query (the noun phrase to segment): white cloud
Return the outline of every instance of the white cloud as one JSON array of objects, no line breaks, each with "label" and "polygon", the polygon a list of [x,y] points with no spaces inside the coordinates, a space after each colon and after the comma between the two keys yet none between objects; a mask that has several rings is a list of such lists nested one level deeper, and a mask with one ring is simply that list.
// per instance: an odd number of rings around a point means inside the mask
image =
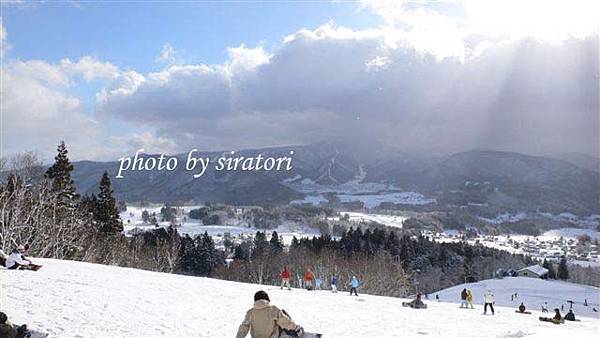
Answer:
[{"label": "white cloud", "polygon": [[[355,31],[329,23],[314,30],[303,29],[285,38],[280,48],[268,55],[261,47],[250,49],[244,46],[229,50],[229,59],[221,65],[184,65],[170,67],[161,72],[139,75],[139,81],[124,81],[122,86],[115,84],[98,101],[99,112],[155,130],[157,136],[173,140],[181,152],[190,147],[209,148],[234,148],[311,142],[339,138],[376,138],[411,151],[428,150],[453,151],[477,148],[493,148],[538,153],[576,150],[592,153],[598,149],[593,140],[598,133],[597,124],[585,123],[596,118],[598,87],[596,79],[598,47],[593,37],[586,40],[567,40],[559,45],[528,39],[497,42],[470,52],[469,57],[455,56],[440,58],[437,51],[426,52],[400,33],[391,45],[389,32],[384,29]],[[555,136],[571,134],[568,139]]]},{"label": "white cloud", "polygon": [[0,17],[0,58],[3,58],[8,50],[10,49],[10,45],[8,44],[7,37],[7,33],[5,27],[4,28],[2,17]]}]

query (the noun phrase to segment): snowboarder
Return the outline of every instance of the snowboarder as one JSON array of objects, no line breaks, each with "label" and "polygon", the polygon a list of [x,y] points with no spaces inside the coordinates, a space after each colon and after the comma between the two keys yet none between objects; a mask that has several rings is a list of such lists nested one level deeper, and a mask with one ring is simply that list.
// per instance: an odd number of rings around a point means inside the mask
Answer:
[{"label": "snowboarder", "polygon": [[564,323],[564,321],[561,316],[560,311],[558,308],[556,308],[554,309],[555,313],[554,317],[550,318],[546,317],[539,317],[539,320],[542,321],[552,322],[555,324],[559,324]]},{"label": "snowboarder", "polygon": [[523,313],[527,312],[526,311],[526,308],[523,302],[522,301],[518,308],[518,312]]},{"label": "snowboarder", "polygon": [[561,304],[561,311],[564,311],[564,304]]},{"label": "snowboarder", "polygon": [[353,276],[350,283],[351,288],[350,291],[350,295],[354,294],[353,293],[354,291],[355,296],[358,296],[357,291],[358,285],[359,287],[359,282],[355,275]]},{"label": "snowboarder", "polygon": [[572,309],[570,309],[568,313],[565,315],[564,319],[568,321],[576,321],[576,319]]},{"label": "snowboarder", "polygon": [[337,277],[335,276],[333,276],[331,280],[331,289],[333,293],[337,293]]},{"label": "snowboarder", "polygon": [[243,338],[250,332],[252,338],[278,338],[281,330],[289,330],[298,333],[298,336],[302,337],[303,328],[297,325],[281,310],[275,306],[270,304],[270,300],[268,294],[264,291],[258,291],[254,296],[254,304],[252,308],[248,310],[242,323],[239,327],[236,338]]},{"label": "snowboarder", "polygon": [[291,290],[290,282],[291,274],[286,265],[284,268],[281,274],[281,280],[282,278],[281,285],[281,289],[285,288],[283,287],[286,286],[287,286],[288,290]]},{"label": "snowboarder", "polygon": [[26,249],[23,245],[18,245],[11,253],[7,258],[5,265],[7,269],[24,269],[35,270],[39,269],[42,265],[35,265],[28,259],[24,257]]},{"label": "snowboarder", "polygon": [[473,295],[471,289],[467,290],[467,299],[466,297],[467,302],[471,309],[474,309],[473,302]]},{"label": "snowboarder", "polygon": [[544,302],[544,305],[541,306],[541,312],[544,313],[548,313],[548,309],[547,302]]},{"label": "snowboarder", "polygon": [[467,297],[467,289],[465,288],[461,291],[460,298],[461,296],[461,301],[460,308],[468,308]]},{"label": "snowboarder", "polygon": [[584,301],[584,306],[588,306],[588,303],[586,298]]},{"label": "snowboarder", "polygon": [[414,300],[410,302],[403,302],[402,305],[406,307],[410,307],[416,309],[426,309],[427,307],[427,305],[422,301],[420,292],[419,294],[418,292]]},{"label": "snowboarder", "polygon": [[0,337],[5,338],[22,338],[27,337],[27,325],[17,326],[12,324],[8,321],[8,317],[4,312],[0,312]]},{"label": "snowboarder", "polygon": [[511,294],[511,302],[514,301],[514,294]]},{"label": "snowboarder", "polygon": [[313,287],[314,275],[310,269],[307,269],[304,276],[305,288],[310,291],[311,290],[313,290]]},{"label": "snowboarder", "polygon": [[489,306],[493,316],[494,314],[494,310],[493,306],[494,300],[494,296],[491,291],[492,290],[488,290],[484,295],[484,316],[487,312],[487,307]]},{"label": "snowboarder", "polygon": [[439,294],[436,294],[436,299],[438,303],[440,300]]}]

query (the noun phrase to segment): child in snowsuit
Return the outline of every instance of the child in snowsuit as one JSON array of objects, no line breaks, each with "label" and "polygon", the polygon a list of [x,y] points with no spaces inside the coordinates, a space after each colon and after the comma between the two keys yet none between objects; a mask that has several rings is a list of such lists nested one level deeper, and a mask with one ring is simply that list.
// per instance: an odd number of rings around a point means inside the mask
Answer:
[{"label": "child in snowsuit", "polygon": [[337,293],[337,277],[335,276],[333,276],[331,280],[331,288],[333,293]]},{"label": "child in snowsuit", "polygon": [[301,327],[297,325],[281,310],[274,305],[270,305],[270,301],[268,295],[265,291],[258,291],[254,296],[254,305],[252,309],[248,310],[244,319],[237,332],[236,338],[245,338],[249,331],[252,338],[275,338],[279,337],[280,331],[282,329],[299,332],[303,331]]},{"label": "child in snowsuit", "polygon": [[353,276],[350,283],[351,288],[350,291],[350,295],[354,294],[353,293],[357,296],[358,296],[357,291],[358,285],[359,287],[359,282],[355,275]]},{"label": "child in snowsuit", "polygon": [[467,302],[471,309],[475,309],[474,308],[472,301],[473,303],[473,295],[471,291],[472,290],[467,290],[467,299],[466,297]]},{"label": "child in snowsuit", "polygon": [[490,289],[484,295],[484,315],[485,313],[486,315],[488,306],[490,307],[492,314],[493,316],[494,314],[494,310],[493,305],[494,301],[494,297]]},{"label": "child in snowsuit", "polygon": [[281,285],[281,289],[285,288],[283,287],[286,286],[287,286],[288,290],[291,290],[290,282],[291,274],[289,270],[288,271],[287,266],[284,266],[284,269],[281,274],[281,278],[282,280]]}]

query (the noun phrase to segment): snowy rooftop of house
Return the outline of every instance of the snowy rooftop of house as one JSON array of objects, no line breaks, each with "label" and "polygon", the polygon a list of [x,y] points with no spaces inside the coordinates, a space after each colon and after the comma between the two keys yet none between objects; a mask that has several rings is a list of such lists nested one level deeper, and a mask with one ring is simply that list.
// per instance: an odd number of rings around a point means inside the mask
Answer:
[{"label": "snowy rooftop of house", "polygon": [[536,264],[537,265],[534,265],[518,270],[518,272],[525,271],[529,271],[534,273],[540,276],[544,275],[544,274],[548,273],[548,269]]}]

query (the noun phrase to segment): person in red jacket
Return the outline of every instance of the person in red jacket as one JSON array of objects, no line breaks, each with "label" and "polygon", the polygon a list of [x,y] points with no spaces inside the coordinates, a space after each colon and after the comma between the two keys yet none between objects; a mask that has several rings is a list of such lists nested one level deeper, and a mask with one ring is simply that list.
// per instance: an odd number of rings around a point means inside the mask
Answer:
[{"label": "person in red jacket", "polygon": [[284,268],[281,274],[281,289],[283,289],[285,285],[286,287],[287,285],[288,290],[291,290],[290,282],[291,274],[286,265]]},{"label": "person in red jacket", "polygon": [[305,285],[305,286],[307,290],[313,290],[313,286],[314,276],[313,272],[309,269],[307,269],[304,277]]}]

